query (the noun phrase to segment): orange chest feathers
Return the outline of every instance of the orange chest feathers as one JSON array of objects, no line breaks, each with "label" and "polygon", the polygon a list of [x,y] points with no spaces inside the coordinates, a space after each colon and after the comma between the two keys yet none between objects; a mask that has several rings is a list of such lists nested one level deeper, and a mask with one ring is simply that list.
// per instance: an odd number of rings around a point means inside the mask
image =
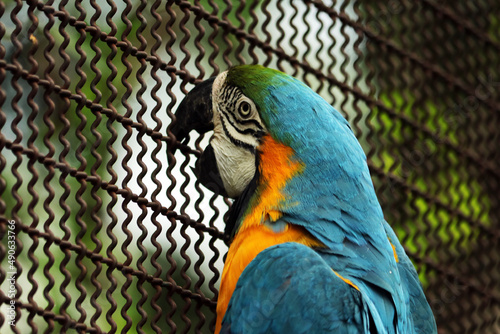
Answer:
[{"label": "orange chest feathers", "polygon": [[303,166],[292,158],[293,154],[292,149],[275,141],[270,137],[266,137],[261,147],[259,169],[261,176],[261,184],[258,190],[258,194],[251,204],[251,208],[247,213],[229,249],[223,271],[217,306],[217,320],[215,333],[219,333],[224,315],[239,278],[246,267],[260,252],[271,246],[287,242],[296,242],[311,246],[318,246],[322,245],[302,227],[289,224],[281,232],[276,232],[262,223],[267,220],[273,222],[282,217],[281,209],[286,198],[282,192],[287,181],[302,170]]},{"label": "orange chest feathers", "polygon": [[302,227],[289,224],[282,232],[276,233],[264,225],[249,227],[236,236],[229,250],[222,276],[221,283],[217,305],[217,323],[215,333],[219,333],[222,320],[227,309],[231,297],[233,293],[239,278],[246,267],[261,251],[271,246],[287,242],[296,242],[304,244],[308,246],[322,246],[319,242],[307,233]]}]

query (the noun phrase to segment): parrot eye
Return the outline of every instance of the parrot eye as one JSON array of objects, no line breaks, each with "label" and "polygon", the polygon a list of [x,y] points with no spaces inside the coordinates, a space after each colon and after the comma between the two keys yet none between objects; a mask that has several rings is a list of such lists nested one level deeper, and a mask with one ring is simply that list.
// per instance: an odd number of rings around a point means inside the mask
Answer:
[{"label": "parrot eye", "polygon": [[243,101],[239,104],[238,108],[238,112],[243,118],[247,118],[250,116],[252,108],[249,102],[245,101]]}]

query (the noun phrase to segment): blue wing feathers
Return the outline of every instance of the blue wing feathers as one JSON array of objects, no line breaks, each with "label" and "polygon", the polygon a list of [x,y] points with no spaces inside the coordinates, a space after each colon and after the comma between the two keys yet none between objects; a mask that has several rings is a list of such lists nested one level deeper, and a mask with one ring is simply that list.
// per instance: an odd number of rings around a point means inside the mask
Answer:
[{"label": "blue wing feathers", "polygon": [[384,227],[388,236],[394,245],[399,258],[398,267],[400,274],[402,284],[409,294],[409,305],[411,317],[410,319],[411,323],[415,330],[415,333],[437,333],[437,329],[432,310],[426,298],[421,284],[414,266],[405,252],[396,235],[387,222],[385,222]]},{"label": "blue wing feathers", "polygon": [[330,333],[355,333],[368,332],[368,312],[359,292],[337,277],[327,263],[311,248],[295,243],[286,243],[268,248],[259,254],[247,267],[240,278],[223,321],[221,333]]},{"label": "blue wing feathers", "polygon": [[368,282],[371,280],[369,270],[365,274],[365,282],[361,279],[352,279],[353,283],[358,284],[362,292],[358,291],[336,276],[330,267],[338,265],[338,270],[346,275],[348,270],[341,268],[342,261],[327,252],[317,251],[301,244],[293,243],[286,243],[265,249],[246,268],[239,280],[223,321],[221,333],[385,333],[436,333],[435,324],[415,271],[408,258],[403,258],[399,265],[403,283],[410,292],[411,296],[409,303],[412,318],[407,320],[406,329],[398,329],[392,295],[388,293],[386,284],[383,288]]}]

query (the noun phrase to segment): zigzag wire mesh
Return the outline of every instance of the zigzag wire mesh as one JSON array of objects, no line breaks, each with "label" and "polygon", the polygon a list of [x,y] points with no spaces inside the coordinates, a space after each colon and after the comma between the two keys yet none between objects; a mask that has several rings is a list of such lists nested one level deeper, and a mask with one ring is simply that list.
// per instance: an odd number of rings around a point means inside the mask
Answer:
[{"label": "zigzag wire mesh", "polygon": [[5,333],[212,333],[218,285],[227,248],[222,230],[229,201],[218,198],[197,183],[191,169],[207,139],[193,134],[189,144],[172,153],[175,142],[168,129],[180,100],[196,83],[239,63],[257,63],[280,69],[303,80],[346,116],[367,154],[373,180],[388,222],[393,226],[417,268],[442,333],[498,333],[500,329],[500,204],[500,131],[500,3],[494,0],[458,1],[273,0],[269,1],[193,0],[40,1],[2,0],[0,4],[0,240],[0,332]]}]

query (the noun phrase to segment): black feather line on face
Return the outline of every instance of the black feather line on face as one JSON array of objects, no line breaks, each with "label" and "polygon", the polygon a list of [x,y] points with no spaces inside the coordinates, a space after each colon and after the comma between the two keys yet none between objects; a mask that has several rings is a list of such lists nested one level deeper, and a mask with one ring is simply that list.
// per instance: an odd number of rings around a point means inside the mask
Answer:
[{"label": "black feather line on face", "polygon": [[[239,133],[242,134],[250,134],[255,135],[257,132],[258,131],[251,128],[241,129],[232,122],[230,118],[226,116],[226,119],[232,127],[233,128]],[[236,122],[240,124],[239,120],[236,119]],[[227,115],[223,112],[220,113],[225,115]]]},{"label": "black feather line on face", "polygon": [[223,117],[220,117],[221,123],[225,134],[230,140],[233,144],[239,147],[241,147],[255,154],[255,149],[253,146],[236,139],[231,136],[227,128]]},{"label": "black feather line on face", "polygon": [[257,127],[259,131],[264,129],[259,122],[253,119],[249,119],[245,120],[239,119],[237,115],[238,114],[233,111],[234,110],[237,108],[234,108],[229,111],[229,112],[233,117],[238,124],[243,125],[253,125]]},{"label": "black feather line on face", "polygon": [[[236,107],[237,101],[244,95],[239,88],[230,86],[225,86],[220,96],[219,101],[229,101],[225,103],[221,102],[221,105],[224,104],[220,111],[226,114],[230,114],[235,121],[236,122],[241,125],[253,125],[259,130],[265,130],[262,126],[257,120],[253,119],[240,119],[236,111]],[[230,122],[237,131],[241,133],[237,127],[230,121]]]},{"label": "black feather line on face", "polygon": [[219,99],[221,101],[232,101],[233,99],[233,96],[236,95],[236,97],[234,100],[239,99],[237,98],[241,97],[242,93],[237,87],[231,86],[225,86],[222,88],[222,92]]}]

